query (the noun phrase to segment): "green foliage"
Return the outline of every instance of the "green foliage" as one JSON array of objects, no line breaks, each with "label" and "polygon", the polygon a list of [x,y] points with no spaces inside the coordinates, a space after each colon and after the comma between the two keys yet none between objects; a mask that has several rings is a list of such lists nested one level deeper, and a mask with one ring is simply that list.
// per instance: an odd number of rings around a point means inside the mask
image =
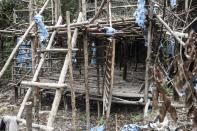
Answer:
[{"label": "green foliage", "polygon": [[102,125],[106,122],[105,121],[104,117],[102,117],[97,120],[97,125]]},{"label": "green foliage", "polygon": [[12,18],[13,14],[12,16],[13,12],[13,9],[15,5],[13,0],[3,0],[1,1],[0,2],[0,21],[1,25],[0,23],[0,28],[4,28],[10,25],[11,24],[13,19]]},{"label": "green foliage", "polygon": [[61,3],[62,7],[60,8],[62,9],[62,13],[65,19],[66,13],[66,11],[70,11],[71,17],[71,19],[76,18],[78,14],[77,15],[78,9],[78,0],[61,0],[62,5]]},{"label": "green foliage", "polygon": [[135,113],[131,115],[130,120],[133,122],[139,121],[141,118],[141,114],[137,113]]}]

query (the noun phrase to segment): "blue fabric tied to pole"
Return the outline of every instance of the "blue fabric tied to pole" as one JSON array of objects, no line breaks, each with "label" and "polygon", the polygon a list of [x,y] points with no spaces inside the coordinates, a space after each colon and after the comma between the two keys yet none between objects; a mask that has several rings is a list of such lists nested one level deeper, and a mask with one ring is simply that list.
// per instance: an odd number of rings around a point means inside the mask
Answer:
[{"label": "blue fabric tied to pole", "polygon": [[172,7],[175,7],[176,5],[176,0],[170,0],[170,3]]},{"label": "blue fabric tied to pole", "polygon": [[42,16],[38,14],[34,16],[34,20],[38,27],[38,30],[39,34],[38,32],[40,42],[42,42],[46,40],[49,35],[49,34],[42,20]]},{"label": "blue fabric tied to pole", "polygon": [[135,21],[138,25],[139,26],[143,28],[145,28],[145,26],[144,22],[146,17],[145,18],[145,13],[146,15],[147,11],[144,6],[145,6],[145,0],[138,0],[137,8],[133,15],[136,19],[136,21]]},{"label": "blue fabric tied to pole", "polygon": [[115,32],[116,34],[117,30],[111,27],[104,27],[105,32],[106,30],[106,35],[111,36],[113,36]]}]

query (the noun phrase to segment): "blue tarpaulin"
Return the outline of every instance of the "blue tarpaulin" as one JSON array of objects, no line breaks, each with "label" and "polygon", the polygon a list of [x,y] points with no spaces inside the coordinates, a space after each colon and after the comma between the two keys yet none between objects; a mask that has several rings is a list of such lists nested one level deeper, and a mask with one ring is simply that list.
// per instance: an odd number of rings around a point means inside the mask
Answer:
[{"label": "blue tarpaulin", "polygon": [[38,27],[38,31],[39,33],[38,32],[40,42],[42,42],[46,40],[49,35],[49,34],[42,20],[42,16],[37,14],[37,15],[34,16],[34,19]]},{"label": "blue tarpaulin", "polygon": [[170,0],[170,3],[173,8],[176,4],[176,0]]},{"label": "blue tarpaulin", "polygon": [[145,6],[145,0],[138,0],[137,8],[133,15],[136,19],[136,21],[135,21],[138,25],[139,26],[143,28],[145,28],[145,26],[144,22],[146,17],[145,18],[145,13],[146,15],[147,11],[144,6]]},{"label": "blue tarpaulin", "polygon": [[128,125],[123,125],[125,126],[121,128],[121,131],[139,131],[140,129],[138,125],[134,124],[130,124]]},{"label": "blue tarpaulin", "polygon": [[106,35],[111,36],[113,36],[115,32],[116,34],[117,30],[111,27],[104,27],[105,32],[106,30]]},{"label": "blue tarpaulin", "polygon": [[[32,56],[32,52],[29,50],[27,50],[28,48],[31,49],[31,41],[26,41],[28,42],[24,41],[20,46],[19,48],[20,48],[16,56],[16,59],[17,65],[21,65],[25,63],[27,66],[31,66],[31,62],[27,63],[28,58],[30,60]],[[21,38],[19,36],[17,39],[17,42],[20,41]]]},{"label": "blue tarpaulin", "polygon": [[104,125],[100,125],[102,126],[95,127],[90,129],[90,131],[104,131],[105,127],[104,129]]}]

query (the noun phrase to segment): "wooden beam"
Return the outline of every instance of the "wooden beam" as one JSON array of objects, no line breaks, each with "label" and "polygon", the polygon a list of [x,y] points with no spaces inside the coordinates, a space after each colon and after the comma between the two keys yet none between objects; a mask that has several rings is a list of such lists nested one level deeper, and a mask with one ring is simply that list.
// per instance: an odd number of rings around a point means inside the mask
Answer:
[{"label": "wooden beam", "polygon": [[69,86],[67,84],[63,84],[51,83],[43,83],[39,82],[27,81],[23,81],[22,80],[21,85],[31,86],[29,87],[37,87],[35,86],[44,87],[42,88],[46,87],[47,89],[51,89],[64,88]]},{"label": "wooden beam", "polygon": [[[54,49],[43,49],[37,51],[39,52],[64,52],[62,53],[68,52],[69,49],[56,48]],[[77,48],[73,48],[72,51],[74,52],[79,50]]]},{"label": "wooden beam", "polygon": [[[15,47],[10,55],[8,59],[3,67],[0,72],[0,80],[1,78],[7,69],[11,62],[18,50],[18,49],[23,42],[27,36],[28,34],[31,30],[35,24],[35,21],[33,21],[26,31],[24,35],[22,36],[20,40]],[[39,13],[37,14],[42,14],[44,10],[48,4],[50,0],[47,0],[44,5],[41,9]]]}]

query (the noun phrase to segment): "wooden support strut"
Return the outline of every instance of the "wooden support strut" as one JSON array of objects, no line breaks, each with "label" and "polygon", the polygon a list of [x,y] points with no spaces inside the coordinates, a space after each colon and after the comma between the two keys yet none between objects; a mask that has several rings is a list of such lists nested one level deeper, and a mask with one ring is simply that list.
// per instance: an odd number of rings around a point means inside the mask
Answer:
[{"label": "wooden support strut", "polygon": [[186,45],[177,35],[167,24],[168,23],[165,23],[159,15],[156,15],[157,18],[166,28],[175,38],[181,45],[185,46]]},{"label": "wooden support strut", "polygon": [[[21,106],[17,115],[18,118],[21,118],[23,111],[25,107],[25,105],[29,98],[31,94],[32,90],[32,88],[29,88],[27,91],[27,92],[24,98],[22,104],[21,102]],[[43,54],[42,53],[40,61],[33,77],[32,82],[38,81],[37,80],[38,76],[42,66],[45,60],[45,55]],[[47,47],[46,49],[50,49],[52,45],[54,38],[57,32],[56,29],[52,34]],[[57,23],[57,25],[61,24],[62,20],[62,17],[59,17],[59,19]]]},{"label": "wooden support strut", "polygon": [[71,38],[70,23],[70,12],[68,11],[66,12],[66,16],[67,26],[68,24],[67,28],[68,34],[67,32],[67,37],[68,53],[69,58],[70,56],[69,67],[69,74],[70,72],[69,76],[70,82],[71,98],[72,112],[72,128],[73,126],[72,130],[75,131],[77,130],[76,123],[76,103],[75,96],[75,92],[73,84],[73,74],[72,59],[72,51]]},{"label": "wooden support strut", "polygon": [[24,85],[32,87],[39,86],[37,87],[45,88],[46,87],[47,89],[51,89],[64,88],[69,86],[67,84],[63,84],[49,83],[34,82],[30,81],[22,81],[21,84]]},{"label": "wooden support strut", "polygon": [[[49,120],[48,118],[47,126],[51,126],[49,127],[53,126],[54,121],[57,113],[58,109],[62,94],[62,90],[56,90],[55,97],[53,102],[51,111],[49,115]],[[70,59],[68,55],[66,55],[63,67],[60,75],[58,84],[62,84],[64,83],[66,74],[67,74],[68,68],[69,63]],[[75,47],[77,38],[78,30],[77,28],[76,28],[73,35],[71,42],[72,47]],[[82,19],[82,14],[80,11],[77,22],[80,22]]]},{"label": "wooden support strut", "polygon": [[[25,33],[15,47],[10,55],[8,59],[3,67],[0,72],[0,80],[1,78],[7,69],[15,55],[18,50],[20,46],[23,42],[27,36],[28,34],[31,30],[35,24],[35,21],[33,21],[28,28]],[[50,0],[47,0],[44,5],[41,9],[39,13],[37,14],[41,15],[48,4]]]}]

